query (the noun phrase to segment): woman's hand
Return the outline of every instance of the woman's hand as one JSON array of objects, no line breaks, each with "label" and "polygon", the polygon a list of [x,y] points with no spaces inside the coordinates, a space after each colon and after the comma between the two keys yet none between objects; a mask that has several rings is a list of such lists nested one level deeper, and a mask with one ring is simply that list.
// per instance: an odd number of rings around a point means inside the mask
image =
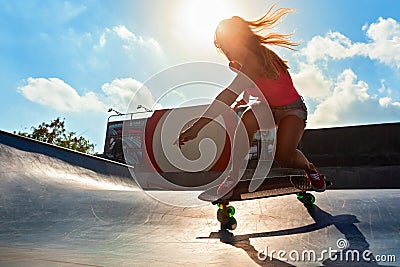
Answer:
[{"label": "woman's hand", "polygon": [[185,130],[181,132],[179,136],[177,141],[174,144],[179,143],[179,147],[180,146],[184,145],[185,142],[192,140],[196,138],[200,129],[196,129],[199,128],[194,125],[193,125],[191,126]]}]

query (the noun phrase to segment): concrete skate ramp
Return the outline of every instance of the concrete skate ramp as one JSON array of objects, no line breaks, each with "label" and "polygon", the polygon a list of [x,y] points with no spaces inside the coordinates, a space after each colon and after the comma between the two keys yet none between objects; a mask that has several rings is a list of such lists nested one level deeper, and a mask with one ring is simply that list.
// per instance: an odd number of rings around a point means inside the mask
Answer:
[{"label": "concrete skate ramp", "polygon": [[[237,211],[238,228],[231,235],[219,231],[219,225],[216,219],[216,207],[209,204],[190,208],[165,205],[150,197],[124,175],[119,176],[112,170],[120,165],[104,167],[105,162],[100,160],[86,168],[81,155],[60,150],[59,154],[68,153],[66,159],[34,152],[35,141],[23,149],[20,145],[21,140],[9,134],[7,140],[2,135],[0,141],[0,266],[230,266],[306,266],[315,265],[336,266],[342,264],[365,267],[366,261],[356,262],[357,251],[361,257],[365,250],[369,259],[385,259],[387,262],[371,262],[371,265],[399,266],[400,256],[400,242],[399,238],[400,224],[400,189],[372,190],[333,190],[318,194],[315,206],[307,209],[292,195],[281,197],[234,203]],[[170,192],[172,198],[180,198],[185,204],[185,198],[177,192]],[[338,241],[347,244],[345,252],[338,251]],[[264,258],[263,250],[270,257]],[[279,256],[276,251],[283,250]],[[198,192],[186,192],[194,195]],[[102,171],[95,171],[98,166]]]}]

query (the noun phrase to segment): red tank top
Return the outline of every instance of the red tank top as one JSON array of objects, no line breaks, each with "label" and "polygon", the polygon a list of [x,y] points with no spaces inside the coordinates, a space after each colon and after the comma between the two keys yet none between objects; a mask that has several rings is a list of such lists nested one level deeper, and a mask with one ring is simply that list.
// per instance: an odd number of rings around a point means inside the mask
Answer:
[{"label": "red tank top", "polygon": [[256,78],[255,82],[262,94],[255,88],[257,87],[245,89],[251,96],[260,98],[258,100],[263,100],[264,96],[270,106],[283,106],[293,102],[297,100],[300,96],[294,86],[290,75],[288,72],[284,72],[278,63],[274,61],[274,64],[279,72],[279,76],[276,80],[263,77]]}]

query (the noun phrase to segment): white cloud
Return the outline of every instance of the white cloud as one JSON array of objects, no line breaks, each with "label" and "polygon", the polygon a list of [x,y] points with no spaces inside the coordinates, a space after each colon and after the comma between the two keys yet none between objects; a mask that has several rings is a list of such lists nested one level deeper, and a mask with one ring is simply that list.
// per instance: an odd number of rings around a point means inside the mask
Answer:
[{"label": "white cloud", "polygon": [[308,62],[313,63],[320,59],[324,60],[335,59],[341,59],[349,57],[352,57],[357,54],[357,46],[352,43],[351,40],[342,34],[337,32],[328,32],[324,37],[320,36],[313,37],[308,43],[306,47],[300,50],[300,53],[306,56]]},{"label": "white cloud", "polygon": [[330,87],[332,86],[332,82],[326,79],[323,74],[321,70],[319,70],[317,66],[313,64],[300,63],[299,68],[301,71],[292,75],[295,86],[300,92],[304,97],[316,100],[321,100],[328,96],[330,92]]},{"label": "white cloud", "polygon": [[133,33],[128,30],[125,26],[121,25],[119,26],[115,26],[113,29],[113,30],[121,39],[134,42],[138,42],[140,38],[139,38]]},{"label": "white cloud", "polygon": [[389,97],[382,97],[384,98],[380,98],[379,101],[379,105],[383,107],[387,107],[391,102],[393,100]]},{"label": "white cloud", "polygon": [[[105,48],[108,43],[113,49],[117,47],[121,47],[129,52],[133,51],[139,48],[143,49],[147,49],[153,52],[160,53],[163,51],[160,45],[157,40],[152,37],[144,37],[140,35],[137,35],[129,30],[125,25],[121,25],[110,28],[105,28],[102,32],[97,34],[97,37],[93,37],[98,40],[93,42],[92,42],[94,50],[100,50]],[[91,35],[96,36],[94,33],[85,33],[80,36],[73,36],[70,31],[68,34],[69,37],[77,37],[75,38],[67,38],[73,40],[86,38]],[[74,42],[77,43],[77,41]]]},{"label": "white cloud", "polygon": [[364,45],[361,49],[372,59],[378,60],[383,63],[390,65],[394,65],[400,70],[400,23],[395,20],[391,18],[385,19],[379,18],[377,22],[372,24],[367,28],[366,35],[370,38],[372,42]]},{"label": "white cloud", "polygon": [[135,112],[138,105],[142,105],[148,108],[153,108],[154,103],[154,99],[150,91],[141,83],[134,79],[130,78],[126,78],[122,79],[116,79],[110,83],[104,84],[101,88],[104,94],[104,102],[107,102],[107,104],[120,110],[131,112]]},{"label": "white cloud", "polygon": [[386,121],[400,120],[400,105],[396,102],[392,102],[392,98],[384,97],[378,99],[368,93],[369,86],[366,82],[359,80],[354,72],[350,69],[346,69],[336,79],[332,79],[333,89],[331,93],[324,99],[318,103],[313,113],[309,115],[308,124],[311,128],[323,127],[342,126],[358,124],[363,124],[376,123]]},{"label": "white cloud", "polygon": [[100,47],[104,47],[106,43],[106,38],[104,33],[103,33],[100,38],[99,41],[99,45]]},{"label": "white cloud", "polygon": [[359,42],[353,43],[349,38],[338,32],[329,32],[324,36],[317,36],[307,43],[306,47],[300,50],[300,54],[305,56],[310,64],[320,60],[339,59],[350,58],[356,56],[366,56],[373,60],[377,60],[390,66],[394,66],[400,69],[400,23],[391,18],[385,19],[380,17],[377,22],[370,25],[366,25],[362,28],[366,33],[366,37],[370,40],[367,42]]},{"label": "white cloud", "polygon": [[329,96],[319,104],[318,104],[314,113],[309,116],[309,123],[311,127],[315,126],[319,126],[334,125],[341,121],[340,114],[350,108],[352,103],[357,100],[357,95],[367,90],[366,85],[362,83],[354,84],[356,76],[351,70],[345,70],[338,78],[338,80],[335,85],[332,94]]},{"label": "white cloud", "polygon": [[399,108],[398,113],[398,118],[400,121],[400,102],[393,102],[393,99],[389,97],[383,97],[379,99],[379,105],[386,108],[391,107]]},{"label": "white cloud", "polygon": [[125,49],[130,51],[133,50],[139,46],[148,48],[153,50],[156,52],[161,52],[161,47],[159,43],[155,39],[151,37],[146,38],[142,36],[136,34],[132,32],[127,28],[123,25],[119,25],[112,28],[113,29],[106,28],[100,37],[99,44],[95,46],[95,48],[104,47],[108,39],[116,37],[122,41],[123,43],[122,47]]},{"label": "white cloud", "polygon": [[134,112],[139,104],[151,108],[160,108],[160,106],[154,104],[154,100],[150,91],[138,81],[132,78],[116,79],[110,83],[106,83],[101,87],[102,93],[97,94],[93,92],[89,92],[81,95],[73,88],[62,80],[57,78],[28,78],[26,81],[27,84],[18,88],[18,91],[26,98],[31,101],[54,110],[70,112],[96,111],[101,112],[105,112],[107,108],[111,107],[123,112],[127,111],[130,103],[130,111]]},{"label": "white cloud", "polygon": [[[385,83],[385,80],[383,79],[381,79],[381,86],[378,90],[378,92],[382,94],[383,93],[386,91],[387,91]],[[389,90],[388,90],[389,92],[391,91]]]},{"label": "white cloud", "polygon": [[90,92],[80,96],[77,91],[63,81],[57,78],[27,78],[27,85],[18,88],[19,92],[21,92],[24,97],[31,101],[52,109],[63,111],[67,111],[80,112],[86,110],[95,111],[104,110],[104,107],[95,94]]}]

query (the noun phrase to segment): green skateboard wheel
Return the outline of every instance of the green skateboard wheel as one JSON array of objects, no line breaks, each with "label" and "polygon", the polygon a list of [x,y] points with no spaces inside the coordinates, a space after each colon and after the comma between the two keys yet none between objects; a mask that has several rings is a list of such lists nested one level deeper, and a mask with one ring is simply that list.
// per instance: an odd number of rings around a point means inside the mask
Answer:
[{"label": "green skateboard wheel", "polygon": [[235,208],[233,206],[229,206],[225,209],[227,209],[227,213],[229,217],[233,217],[233,216],[235,213]]}]

